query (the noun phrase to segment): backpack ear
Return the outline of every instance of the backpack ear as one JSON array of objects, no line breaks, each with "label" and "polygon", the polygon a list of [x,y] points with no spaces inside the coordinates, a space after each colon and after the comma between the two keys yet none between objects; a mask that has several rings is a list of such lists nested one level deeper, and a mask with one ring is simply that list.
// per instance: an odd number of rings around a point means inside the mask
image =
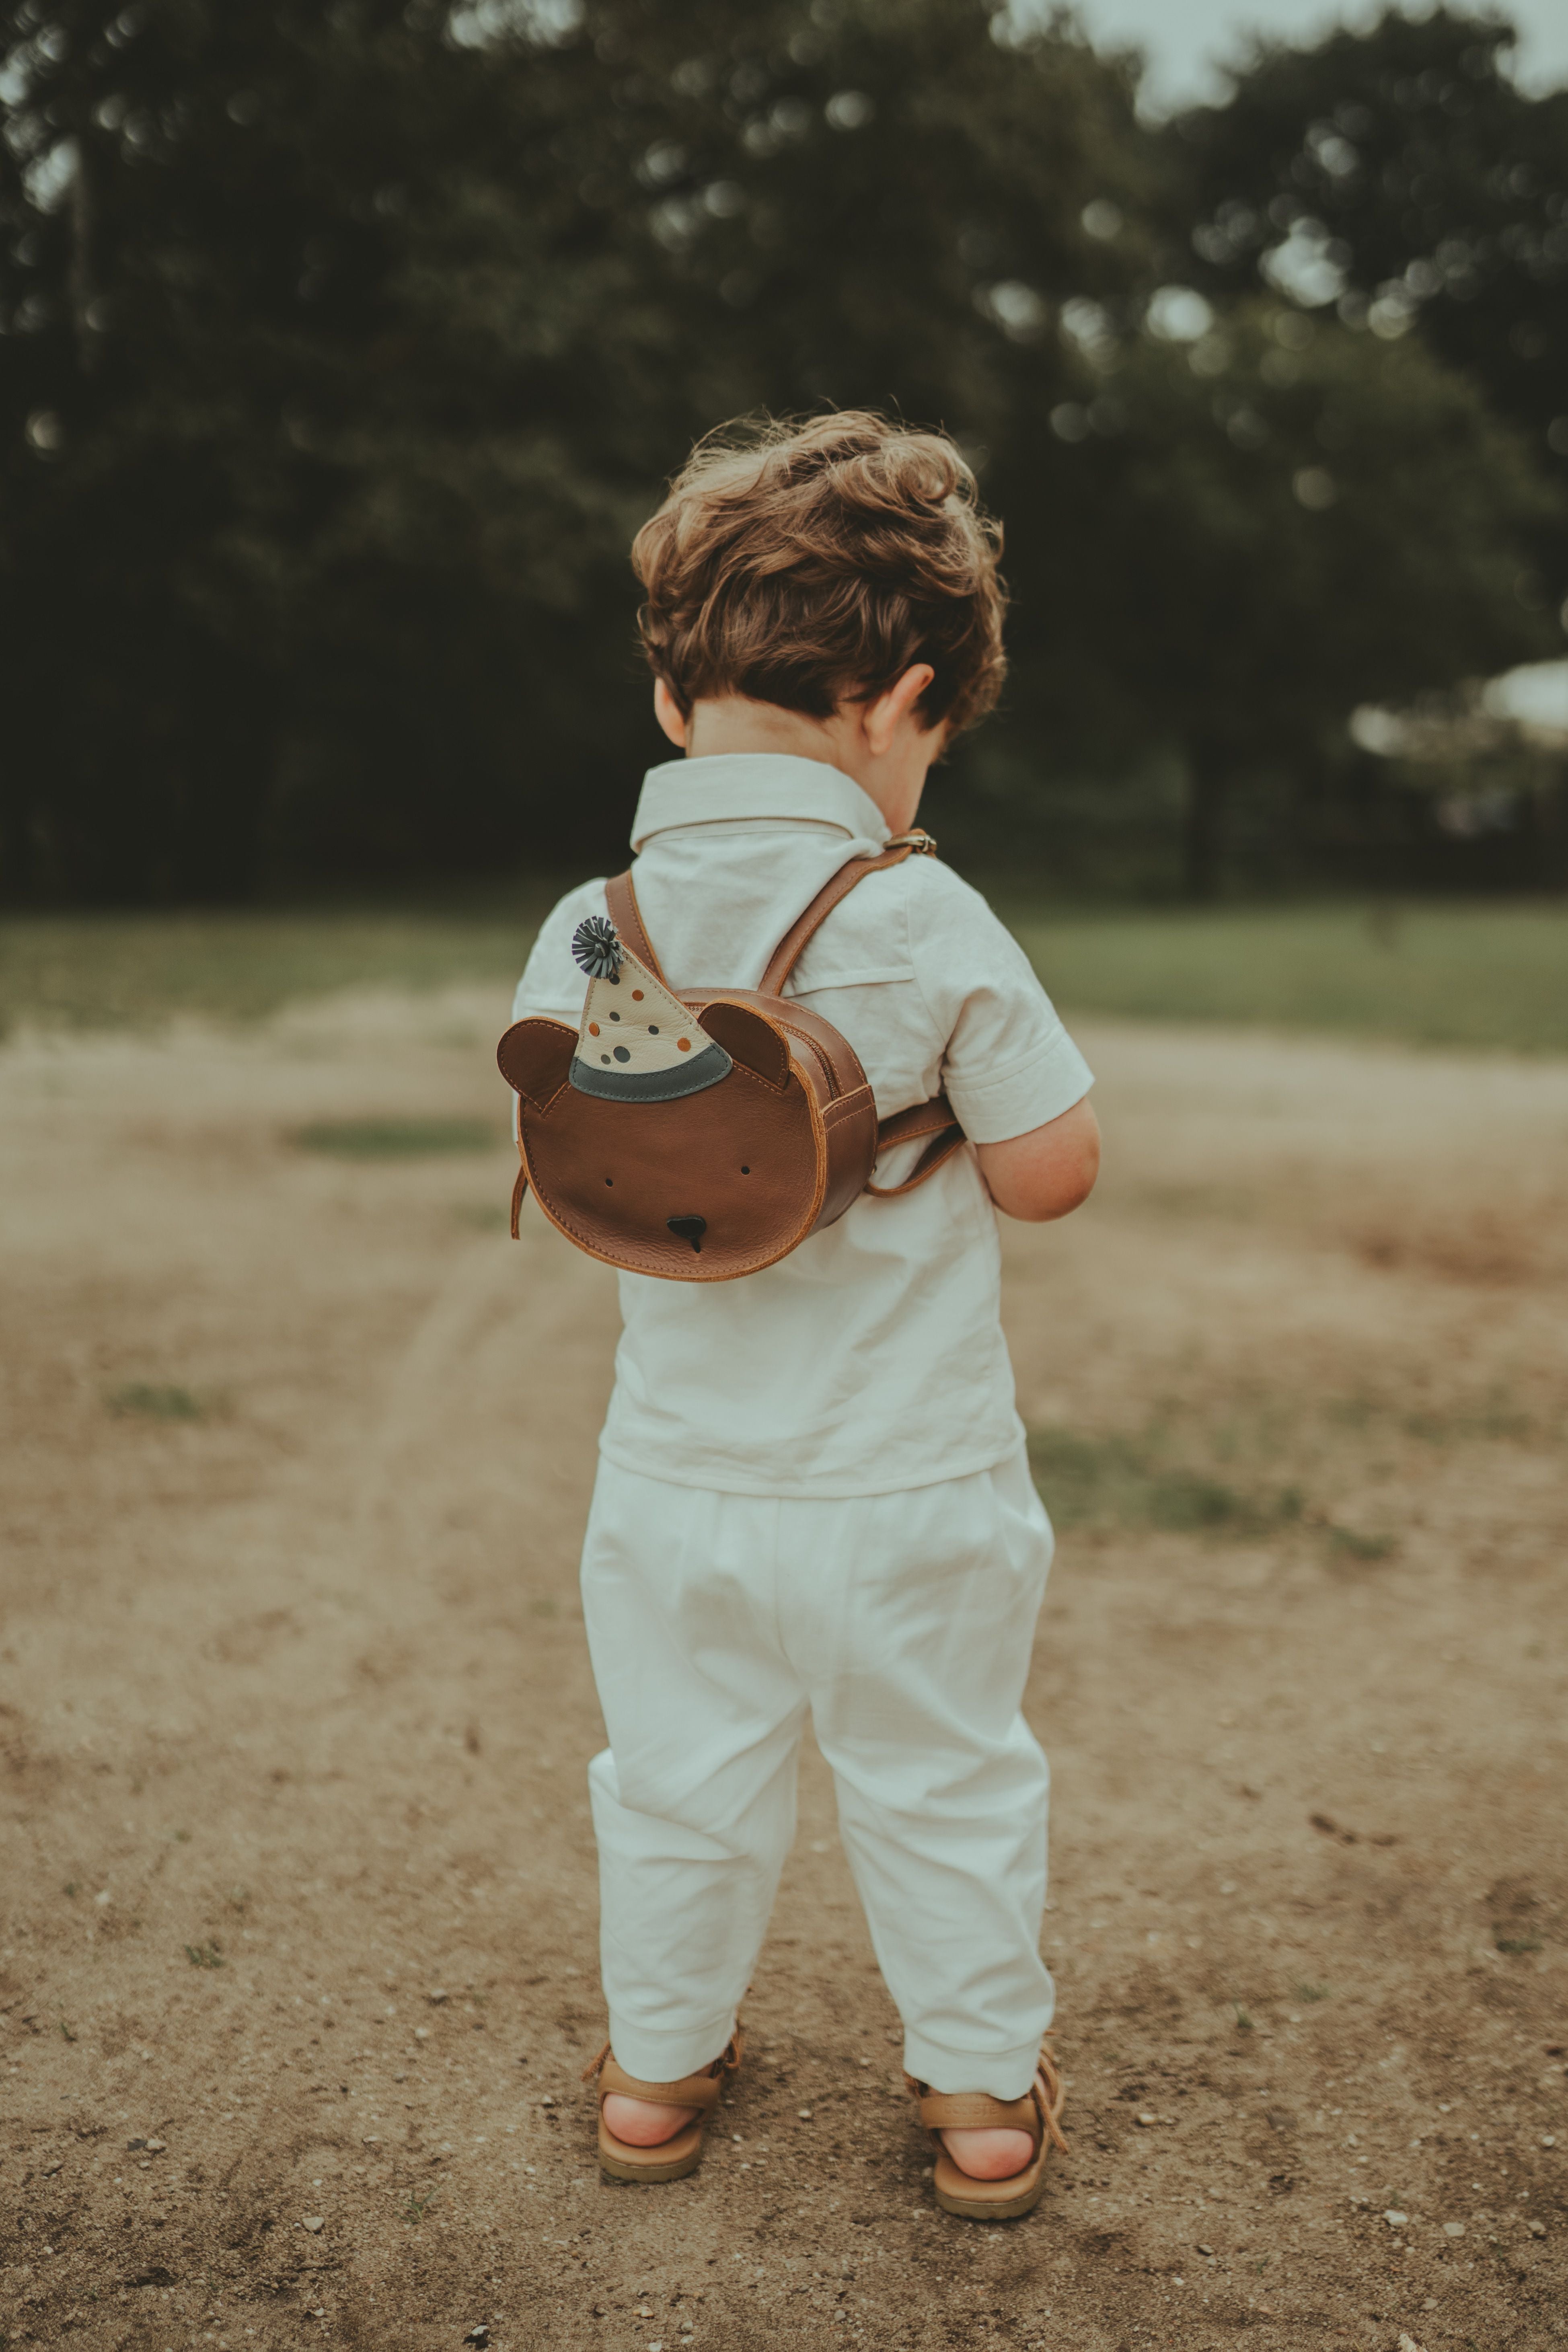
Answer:
[{"label": "backpack ear", "polygon": [[740,1003],[722,1000],[710,1003],[700,1016],[700,1026],[738,1063],[779,1092],[786,1087],[790,1073],[789,1049],[785,1039],[764,1016]]},{"label": "backpack ear", "polygon": [[513,1024],[502,1037],[497,1050],[498,1066],[510,1085],[537,1108],[543,1109],[565,1084],[577,1042],[577,1032],[560,1023],[538,1016]]}]

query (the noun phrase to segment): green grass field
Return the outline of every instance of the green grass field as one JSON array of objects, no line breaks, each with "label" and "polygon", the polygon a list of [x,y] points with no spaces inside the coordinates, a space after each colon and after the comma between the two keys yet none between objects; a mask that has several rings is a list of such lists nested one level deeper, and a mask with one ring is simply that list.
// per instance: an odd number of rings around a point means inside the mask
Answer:
[{"label": "green grass field", "polygon": [[515,979],[552,893],[519,891],[515,911],[332,910],[12,917],[0,921],[0,1031],[28,1020],[79,1027],[147,1026],[184,1014],[244,1021],[263,1017],[288,1003],[352,988],[402,987],[423,991],[459,982]]},{"label": "green grass field", "polygon": [[1063,1011],[1084,1010],[1146,1019],[1234,1023],[1441,1045],[1505,1048],[1531,1053],[1568,1051],[1568,902],[1507,901],[1104,913],[1036,911],[998,896],[1004,911]]},{"label": "green grass field", "polygon": [[[1100,911],[1047,907],[1000,891],[995,898],[1064,1012],[1233,1024],[1534,1053],[1568,1052],[1568,903],[1538,901]],[[551,892],[519,889],[514,909],[488,900],[481,909],[20,917],[0,922],[0,1031],[27,1021],[75,1026],[151,1025],[179,1014],[255,1020],[290,1002],[352,987],[433,988],[454,982],[507,983],[515,978]]]}]

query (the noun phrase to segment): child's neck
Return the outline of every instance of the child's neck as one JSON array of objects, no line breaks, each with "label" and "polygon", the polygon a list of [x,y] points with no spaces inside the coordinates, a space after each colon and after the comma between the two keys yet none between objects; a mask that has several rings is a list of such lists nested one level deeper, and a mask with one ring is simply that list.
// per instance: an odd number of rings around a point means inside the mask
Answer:
[{"label": "child's neck", "polygon": [[839,737],[848,732],[838,715],[825,720],[794,710],[738,697],[727,697],[696,702],[689,724],[685,749],[688,758],[744,753],[784,754],[838,765]]},{"label": "child's neck", "polygon": [[892,752],[878,756],[868,744],[861,714],[855,706],[844,706],[825,720],[781,707],[731,696],[697,701],[686,726],[685,754],[689,758],[764,753],[791,756],[831,765],[856,782],[874,803],[894,835],[912,826],[934,746],[931,737],[900,743]]}]

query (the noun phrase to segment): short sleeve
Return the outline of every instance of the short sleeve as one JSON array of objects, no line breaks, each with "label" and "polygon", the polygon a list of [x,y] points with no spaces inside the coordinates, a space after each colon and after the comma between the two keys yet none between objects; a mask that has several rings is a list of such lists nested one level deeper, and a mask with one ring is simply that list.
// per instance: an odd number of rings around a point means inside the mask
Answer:
[{"label": "short sleeve", "polygon": [[587,982],[571,954],[572,937],[585,917],[605,912],[605,879],[601,877],[579,887],[557,903],[542,926],[513,997],[512,1020],[541,1016],[568,1021],[575,1027],[581,1017]]},{"label": "short sleeve", "polygon": [[917,979],[929,1013],[946,1040],[942,1064],[943,1087],[967,1135],[975,1143],[1000,1142],[1031,1131],[1064,1114],[1089,1092],[1094,1077],[1022,950],[980,895],[944,867],[912,860],[910,936]]}]

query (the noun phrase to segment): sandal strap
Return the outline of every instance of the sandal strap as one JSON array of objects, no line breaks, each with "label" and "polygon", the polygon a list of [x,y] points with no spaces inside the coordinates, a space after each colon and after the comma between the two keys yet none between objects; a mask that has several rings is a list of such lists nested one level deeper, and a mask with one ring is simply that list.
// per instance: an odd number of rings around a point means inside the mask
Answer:
[{"label": "sandal strap", "polygon": [[938,2094],[922,2085],[916,2085],[921,2122],[930,2130],[990,2128],[1026,2131],[1037,2147],[1043,2132],[1041,2116],[1033,2090],[1016,2101],[1004,2101],[983,2093]]},{"label": "sandal strap", "polygon": [[607,2042],[584,2072],[583,2081],[597,2076],[599,2101],[611,2095],[651,2104],[695,2107],[705,2112],[718,2101],[724,2074],[739,2068],[743,2050],[743,2038],[738,2027],[723,2053],[710,2065],[677,2081],[651,2082],[631,2076],[616,2062]]},{"label": "sandal strap", "polygon": [[1064,2155],[1069,2154],[1068,2146],[1061,2130],[1059,2119],[1065,2102],[1065,2089],[1059,2069],[1047,2038],[1042,2046],[1033,2092],[1039,2104],[1045,2131],[1054,2146]]},{"label": "sandal strap", "polygon": [[918,2099],[920,2120],[935,2137],[944,2129],[1001,2128],[1026,2131],[1036,2153],[1046,2137],[1064,2154],[1069,2152],[1058,2121],[1065,2095],[1058,2068],[1048,2042],[1042,2046],[1034,2082],[1021,2099],[1006,2102],[983,2093],[941,2094],[905,2074],[906,2085]]}]

